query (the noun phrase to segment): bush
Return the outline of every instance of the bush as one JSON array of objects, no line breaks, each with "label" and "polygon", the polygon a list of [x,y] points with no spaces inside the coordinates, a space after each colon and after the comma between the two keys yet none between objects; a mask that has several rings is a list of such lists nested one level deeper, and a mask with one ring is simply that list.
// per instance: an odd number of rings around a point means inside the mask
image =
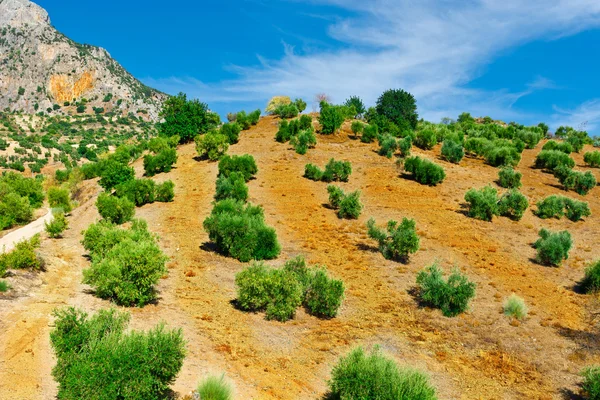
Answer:
[{"label": "bush", "polygon": [[299,110],[295,103],[291,103],[289,104],[281,105],[277,107],[273,113],[275,115],[288,119],[297,117],[300,111]]},{"label": "bush", "polygon": [[411,136],[406,136],[405,138],[398,140],[398,147],[400,151],[401,155],[401,157],[406,157],[410,156],[410,152],[412,147],[412,140]]},{"label": "bush", "polygon": [[514,318],[518,320],[522,320],[526,318],[528,313],[528,309],[523,299],[513,293],[511,296],[506,299],[503,306],[504,314],[510,317]]},{"label": "bush", "polygon": [[320,268],[316,268],[309,276],[308,284],[304,289],[304,298],[303,303],[311,314],[323,318],[331,318],[335,317],[344,297],[344,285],[342,281],[333,279],[329,277],[324,269]]},{"label": "bush", "polygon": [[175,185],[172,181],[168,180],[156,186],[156,201],[161,202],[169,202],[173,201],[174,197],[174,189]]},{"label": "bush", "polygon": [[269,101],[265,110],[266,113],[270,114],[274,114],[275,110],[281,105],[289,104],[292,103],[291,99],[287,96],[273,96]]},{"label": "bush", "polygon": [[249,261],[253,259],[259,260],[276,258],[280,254],[281,247],[277,239],[275,230],[265,224],[263,209],[259,206],[255,206],[230,199],[226,199],[215,203],[210,215],[203,222],[204,229],[209,233],[210,240],[214,242],[218,251],[225,255],[233,257],[243,262]]},{"label": "bush", "polygon": [[343,114],[338,106],[331,105],[325,102],[321,102],[321,108],[318,120],[321,127],[321,133],[326,134],[332,134],[336,132],[342,125],[344,121],[344,116]]},{"label": "bush", "polygon": [[350,352],[347,356],[342,357],[331,373],[331,379],[328,384],[333,398],[348,400],[353,399],[380,399],[433,400],[437,399],[435,390],[430,384],[427,376],[420,372],[406,368],[399,368],[394,362],[383,355],[378,347],[374,348],[371,354],[366,354],[362,348],[358,347]]},{"label": "bush", "polygon": [[359,121],[353,121],[351,125],[351,130],[355,136],[356,137],[358,137],[358,135],[363,133],[365,126],[365,125],[363,122]]},{"label": "bush", "polygon": [[469,137],[465,142],[464,147],[465,151],[469,154],[475,156],[484,156],[486,151],[492,143],[488,139],[481,137]]},{"label": "bush", "polygon": [[233,172],[227,177],[222,176],[217,179],[216,184],[216,189],[215,200],[218,201],[226,199],[231,199],[246,202],[248,198],[248,187],[245,182],[244,176],[239,172]]},{"label": "bush", "polygon": [[419,248],[419,238],[416,231],[416,225],[415,220],[404,218],[400,224],[396,221],[392,220],[388,221],[387,226],[387,230],[382,230],[375,225],[375,220],[371,218],[367,223],[368,232],[368,236],[378,242],[379,250],[386,259],[392,259],[406,261],[409,255],[417,252]]},{"label": "bush", "polygon": [[294,104],[300,113],[301,113],[306,109],[307,105],[307,103],[303,100],[301,98],[297,98],[296,100],[295,98]]},{"label": "bush", "polygon": [[208,105],[197,100],[188,100],[185,94],[181,93],[176,96],[171,96],[163,103],[163,107],[159,115],[160,119],[164,118],[164,122],[158,124],[158,129],[161,134],[169,137],[174,136],[179,136],[181,143],[191,142],[197,135],[205,133],[215,126],[215,119],[208,109]]},{"label": "bush", "polygon": [[233,156],[226,155],[220,159],[218,166],[219,176],[229,177],[231,173],[238,172],[242,174],[246,182],[255,176],[258,171],[256,163],[252,155],[246,155],[248,154],[240,156],[235,155]]},{"label": "bush", "polygon": [[301,130],[297,135],[292,137],[290,141],[296,152],[297,153],[303,155],[307,152],[309,148],[314,148],[316,144],[316,137],[312,129]]},{"label": "bush", "polygon": [[2,277],[7,269],[31,269],[36,271],[43,270],[44,266],[43,260],[39,257],[37,255],[35,251],[40,245],[40,237],[38,233],[28,240],[23,240],[17,243],[12,251],[0,254],[0,277]]},{"label": "bush", "polygon": [[373,124],[369,124],[364,126],[361,138],[361,142],[366,143],[370,143],[374,141],[378,136],[379,134],[377,125]]},{"label": "bush", "polygon": [[58,383],[58,399],[86,399],[93,400],[112,399],[135,400],[163,398],[169,386],[175,379],[182,366],[185,355],[185,343],[181,330],[167,330],[162,323],[148,332],[132,331],[126,334],[130,316],[114,309],[100,311],[91,317],[80,310],[71,307],[54,311],[55,320],[54,327],[50,334],[50,341],[57,358],[52,374]]},{"label": "bush", "polygon": [[112,300],[119,305],[128,306],[136,305],[141,307],[156,299],[155,286],[161,277],[167,273],[165,265],[168,258],[161,251],[152,235],[148,233],[146,224],[134,225],[130,231],[121,230],[109,224],[92,226],[84,233],[84,245],[92,243],[92,263],[90,268],[84,270],[84,283],[88,284],[94,288],[97,296],[103,298]]},{"label": "bush", "polygon": [[25,178],[20,174],[13,172],[3,172],[0,178],[0,201],[2,201],[4,196],[8,195],[9,193],[13,193],[28,200],[29,204],[32,208],[37,208],[41,207],[45,198],[42,185],[42,179],[34,178]]},{"label": "bush", "polygon": [[569,168],[573,168],[575,166],[575,162],[569,155],[557,150],[542,150],[537,156],[535,162],[535,166],[549,171],[553,171],[555,169],[560,166],[565,166]]},{"label": "bush", "polygon": [[281,120],[278,126],[278,130],[275,137],[276,141],[281,143],[285,143],[289,141],[291,137],[297,134],[297,125],[293,123],[291,127],[289,122],[285,120]]},{"label": "bush", "polygon": [[4,293],[11,289],[11,286],[5,281],[0,280],[0,293]]},{"label": "bush", "polygon": [[101,193],[97,199],[96,205],[102,218],[112,223],[118,224],[122,224],[132,219],[135,212],[135,204],[125,197],[121,198],[105,193]]},{"label": "bush", "polygon": [[549,140],[542,148],[542,150],[550,150],[559,151],[564,153],[568,155],[572,153],[573,149],[572,145],[566,142],[558,142],[553,140]]},{"label": "bush", "polygon": [[29,201],[27,197],[22,197],[15,193],[9,193],[1,197],[0,204],[0,228],[3,229],[9,228],[17,224],[23,224],[27,223],[32,219],[33,211]]},{"label": "bush", "polygon": [[227,151],[229,147],[229,141],[228,137],[215,131],[212,131],[204,135],[197,136],[195,140],[196,144],[196,151],[201,158],[206,158],[212,161],[219,160]]},{"label": "bush", "polygon": [[[226,123],[221,126],[219,133],[227,138],[228,144],[234,144],[239,141],[239,137],[241,130],[241,126],[236,123]],[[196,136],[196,144],[198,139]]]},{"label": "bush", "polygon": [[352,173],[352,169],[350,161],[337,161],[332,158],[326,165],[322,176],[322,180],[326,182],[339,181],[343,182],[347,182],[350,174]]},{"label": "bush", "polygon": [[161,151],[155,156],[149,155],[144,156],[144,160],[143,163],[146,176],[153,176],[158,173],[165,172],[170,172],[173,166],[177,161],[177,153],[176,149],[169,148]]},{"label": "bush", "polygon": [[554,175],[559,179],[560,183],[564,186],[565,190],[572,190],[581,195],[586,195],[591,190],[596,187],[597,183],[595,176],[590,171],[582,172],[574,171],[564,166],[558,166],[554,171]]},{"label": "bush", "polygon": [[600,167],[600,151],[594,151],[592,152],[588,152],[584,154],[584,162],[591,167]]},{"label": "bush", "polygon": [[355,114],[351,117],[356,118],[362,118],[366,111],[364,104],[360,98],[360,97],[356,96],[352,96],[346,100],[344,104],[347,107],[355,110]]},{"label": "bush", "polygon": [[197,391],[198,394],[202,400],[233,400],[233,391],[229,383],[225,382],[224,375],[220,377],[211,376],[203,380],[199,385]]},{"label": "bush", "polygon": [[443,143],[441,151],[441,154],[443,158],[452,163],[458,164],[462,160],[464,156],[464,150],[462,144],[461,144],[452,140],[445,139]]},{"label": "bush", "polygon": [[63,232],[68,228],[68,223],[66,218],[64,212],[60,212],[55,214],[53,220],[49,223],[45,221],[45,230],[51,238],[57,238],[61,237]]},{"label": "bush", "polygon": [[342,189],[338,187],[333,185],[328,185],[327,190],[329,194],[329,202],[332,208],[337,209],[340,207],[341,202],[343,199],[345,195]]},{"label": "bush", "polygon": [[318,166],[311,164],[306,164],[305,169],[304,177],[314,181],[321,181],[323,177],[323,172]]},{"label": "bush", "polygon": [[517,221],[521,219],[529,206],[529,203],[526,197],[516,189],[512,189],[504,194],[498,201],[498,209],[499,215],[505,216],[509,218]]},{"label": "bush", "polygon": [[397,139],[389,134],[384,134],[379,137],[379,142],[380,148],[378,152],[379,155],[384,156],[388,158],[392,158],[393,154],[398,148],[398,143]]},{"label": "bush", "polygon": [[538,202],[537,207],[536,215],[542,219],[553,218],[559,219],[566,215],[571,221],[576,222],[591,215],[588,203],[575,200],[563,196],[553,195]]},{"label": "bush", "polygon": [[582,388],[587,396],[586,398],[590,400],[596,400],[600,399],[600,366],[594,366],[585,369],[582,373],[584,380],[582,384]]},{"label": "bush", "polygon": [[562,261],[568,259],[568,254],[572,246],[572,241],[570,233],[568,231],[556,232],[551,232],[545,229],[541,229],[539,233],[540,238],[533,245],[537,250],[537,261],[545,265],[558,266],[560,265]]},{"label": "bush", "polygon": [[360,191],[355,191],[348,194],[345,194],[339,204],[338,217],[348,219],[357,219],[362,211],[363,207],[362,203],[360,201]]},{"label": "bush", "polygon": [[[108,160],[103,163],[101,171],[101,177],[99,184],[106,190],[110,190],[120,184],[130,180],[134,179],[135,174],[133,168],[113,160]],[[83,166],[81,171],[84,171]]]},{"label": "bush", "polygon": [[116,187],[116,196],[121,197],[125,197],[139,207],[149,203],[153,203],[156,199],[156,183],[151,179],[134,179],[121,184]]},{"label": "bush", "polygon": [[486,221],[491,221],[494,215],[499,215],[498,198],[497,190],[490,186],[486,186],[479,190],[475,189],[470,189],[465,196],[465,200],[469,205],[468,215],[473,218],[480,219]]},{"label": "bush", "polygon": [[383,117],[396,125],[402,130],[410,129],[414,130],[417,126],[418,116],[415,98],[409,93],[400,89],[398,90],[388,90],[379,97],[375,109],[378,115]]},{"label": "bush", "polygon": [[418,132],[414,141],[414,144],[418,147],[425,150],[431,150],[437,143],[437,138],[436,134],[434,130],[429,128],[427,128]]},{"label": "bush", "polygon": [[515,171],[511,166],[502,168],[499,172],[499,185],[504,188],[517,189],[522,186],[521,180],[522,176],[521,172]]},{"label": "bush", "polygon": [[422,184],[433,186],[437,185],[439,183],[443,182],[446,176],[443,168],[428,160],[416,156],[414,157],[405,158],[403,165],[404,171],[412,174],[414,180]]},{"label": "bush", "polygon": [[488,149],[485,154],[485,159],[488,164],[495,167],[504,166],[516,166],[520,162],[521,156],[518,151],[515,147],[505,146],[495,146]]},{"label": "bush", "polygon": [[417,284],[420,290],[420,297],[422,301],[434,307],[441,309],[444,316],[451,317],[455,316],[467,310],[469,301],[474,297],[476,284],[468,281],[467,277],[462,274],[455,268],[446,281],[444,280],[442,271],[437,264],[433,265],[420,272],[417,276]]},{"label": "bush", "polygon": [[57,182],[62,183],[66,182],[68,180],[71,173],[71,170],[60,170],[60,169],[55,171],[55,178]]},{"label": "bush", "polygon": [[51,208],[61,208],[66,214],[72,210],[72,206],[70,200],[70,194],[68,189],[62,189],[54,186],[49,188],[47,193],[48,197],[49,204]]},{"label": "bush", "polygon": [[585,269],[585,274],[583,279],[581,283],[581,287],[585,290],[586,293],[594,293],[600,291],[600,261],[596,261],[590,265]]}]

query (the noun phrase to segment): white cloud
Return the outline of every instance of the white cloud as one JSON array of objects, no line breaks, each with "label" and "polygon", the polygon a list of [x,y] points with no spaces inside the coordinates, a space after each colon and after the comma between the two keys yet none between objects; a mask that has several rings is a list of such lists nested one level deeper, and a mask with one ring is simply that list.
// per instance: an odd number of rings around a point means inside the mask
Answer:
[{"label": "white cloud", "polygon": [[481,0],[459,1],[445,0],[313,0],[312,3],[336,6],[348,10],[353,17],[343,19],[333,18],[328,30],[330,36],[344,43],[343,49],[297,54],[291,47],[287,47],[283,58],[276,60],[259,59],[258,65],[231,67],[237,78],[209,86],[191,78],[148,79],[146,83],[170,92],[185,91],[208,102],[265,101],[271,96],[283,94],[312,100],[315,93],[326,92],[337,103],[352,95],[359,95],[369,104],[373,104],[380,93],[389,88],[404,88],[415,95],[420,114],[427,119],[436,120],[444,116],[455,116],[466,109],[475,115],[488,115],[509,120],[544,118],[520,113],[511,107],[518,99],[535,91],[556,88],[553,83],[542,77],[536,77],[518,93],[469,89],[465,85],[481,74],[484,67],[501,51],[540,38],[554,38],[572,34],[600,25],[600,3],[596,0]]},{"label": "white cloud", "polygon": [[591,132],[597,132],[597,130],[600,126],[600,99],[593,99],[582,104],[574,109],[563,109],[555,106],[554,109],[556,112],[551,119],[551,126],[555,128],[562,125],[567,126],[571,126],[577,129],[584,130]]}]

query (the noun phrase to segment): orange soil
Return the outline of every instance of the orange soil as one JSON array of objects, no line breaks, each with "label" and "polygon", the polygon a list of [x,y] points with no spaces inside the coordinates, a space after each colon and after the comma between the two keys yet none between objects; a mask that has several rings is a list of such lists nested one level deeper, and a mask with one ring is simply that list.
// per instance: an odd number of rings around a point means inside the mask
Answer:
[{"label": "orange soil", "polygon": [[[318,136],[318,145],[304,156],[297,155],[287,145],[274,142],[277,120],[267,116],[253,129],[242,133],[240,143],[229,148],[232,154],[253,153],[259,168],[257,179],[249,182],[251,202],[263,205],[267,222],[274,227],[283,246],[282,256],[268,264],[279,266],[290,257],[303,253],[310,263],[326,265],[332,275],[346,282],[346,299],[337,318],[323,321],[299,311],[295,320],[284,323],[264,320],[264,315],[241,312],[230,304],[236,297],[234,277],[245,265],[212,252],[201,223],[210,212],[217,170],[216,163],[194,160],[194,145],[180,146],[177,168],[156,180],[172,179],[176,185],[175,202],[166,204],[157,203],[137,209],[137,216],[148,220],[150,228],[161,236],[161,245],[171,258],[169,276],[160,284],[161,298],[157,304],[132,310],[132,328],[149,328],[162,319],[173,327],[183,327],[190,351],[173,389],[181,394],[189,393],[203,376],[225,372],[235,385],[238,399],[315,399],[323,396],[330,370],[339,357],[355,346],[379,344],[399,362],[428,372],[442,399],[553,399],[578,391],[579,371],[585,366],[600,361],[589,311],[595,304],[593,297],[575,293],[573,289],[587,262],[600,258],[596,239],[600,233],[598,187],[582,199],[589,202],[594,216],[576,224],[566,220],[540,220],[529,211],[519,223],[500,217],[490,224],[465,217],[461,207],[466,190],[494,183],[498,170],[473,159],[464,159],[458,167],[438,159],[439,147],[430,152],[413,151],[445,166],[447,181],[433,188],[402,178],[391,160],[376,155],[376,146],[350,139],[346,130],[335,136]],[[97,217],[91,200],[73,215],[71,232],[56,245],[44,244],[43,251],[51,257],[45,284],[28,298],[0,302],[0,398],[53,398],[57,388],[49,375],[52,354],[48,346],[49,313],[57,304],[75,304],[92,311],[110,304],[95,298],[79,282],[86,263],[78,232]],[[455,264],[479,285],[470,312],[455,318],[444,318],[438,310],[421,308],[409,293],[419,270],[437,260],[448,270]],[[357,221],[342,220],[322,204],[327,203],[326,184],[303,179],[304,165],[309,162],[322,166],[332,157],[352,161],[353,171],[349,182],[340,185],[348,190],[360,189],[365,209]],[[382,226],[390,219],[415,218],[421,239],[421,249],[405,264],[384,260],[366,234],[365,223],[371,215]],[[559,268],[542,267],[532,262],[536,251],[530,247],[541,227],[570,230],[575,244],[569,259]],[[523,174],[523,191],[532,203],[548,195],[561,192],[552,176],[530,168],[538,150],[525,150],[519,169]],[[512,291],[524,298],[530,309],[528,320],[516,325],[502,314],[502,302]],[[583,155],[574,155],[579,166]],[[569,197],[582,197],[569,191]]]}]

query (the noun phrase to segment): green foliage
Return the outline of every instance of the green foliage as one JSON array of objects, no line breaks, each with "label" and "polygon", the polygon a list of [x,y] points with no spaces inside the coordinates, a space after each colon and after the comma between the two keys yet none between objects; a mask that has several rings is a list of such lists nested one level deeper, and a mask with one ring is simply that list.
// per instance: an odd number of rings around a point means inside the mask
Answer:
[{"label": "green foliage", "polygon": [[458,164],[462,160],[464,156],[464,152],[463,145],[453,140],[446,139],[443,143],[441,151],[441,154],[443,158],[452,163]]},{"label": "green foliage", "polygon": [[586,293],[594,293],[600,291],[600,261],[596,261],[588,266],[585,270],[585,274],[583,279],[581,283],[581,287],[585,290]]},{"label": "green foliage", "polygon": [[572,153],[573,149],[572,145],[567,142],[558,142],[553,140],[549,140],[542,148],[542,150],[550,150],[559,151],[564,153],[568,155]]},{"label": "green foliage", "polygon": [[260,118],[261,113],[259,109],[247,115],[245,111],[241,111],[236,114],[235,122],[239,125],[242,130],[248,130],[252,126],[257,124]]},{"label": "green foliage", "polygon": [[537,207],[536,215],[542,219],[553,218],[559,219],[566,215],[571,221],[576,222],[591,215],[588,203],[571,199],[563,196],[553,195],[538,202]]},{"label": "green foliage", "polygon": [[201,102],[197,100],[187,100],[187,96],[183,93],[180,93],[176,96],[171,96],[163,103],[163,107],[159,115],[160,119],[164,118],[164,122],[158,124],[159,131],[162,135],[169,136],[179,136],[181,143],[191,142],[197,135],[205,133],[216,126],[214,123],[214,118],[210,115],[207,104]]},{"label": "green foliage", "polygon": [[167,149],[164,149],[154,156],[149,154],[144,156],[143,163],[146,176],[153,176],[159,173],[164,172],[170,172],[173,166],[177,161],[178,158],[176,149],[171,148]]},{"label": "green foliage", "polygon": [[70,194],[68,189],[64,189],[54,186],[49,188],[47,194],[50,207],[55,208],[61,208],[66,214],[72,210],[72,206],[70,200]]},{"label": "green foliage", "polygon": [[273,114],[282,117],[280,118],[284,118],[288,119],[297,117],[300,111],[295,103],[291,103],[287,104],[282,104],[277,107],[274,111]]},{"label": "green foliage", "polygon": [[486,186],[479,190],[475,189],[470,189],[465,196],[465,200],[469,205],[468,216],[479,219],[486,221],[491,221],[494,215],[499,215],[498,198],[497,190],[490,186]]},{"label": "green foliage", "polygon": [[517,189],[522,186],[521,180],[522,176],[521,172],[515,171],[511,166],[500,169],[499,174],[499,185],[504,188]]},{"label": "green foliage", "polygon": [[317,142],[316,137],[312,128],[300,131],[296,136],[293,136],[290,140],[290,142],[298,154],[303,155],[307,152],[309,148],[314,148]]},{"label": "green foliage", "polygon": [[328,185],[327,190],[329,194],[329,202],[332,207],[332,208],[337,209],[339,208],[341,202],[345,195],[342,189],[336,186],[332,185]]},{"label": "green foliage", "polygon": [[309,163],[305,165],[305,170],[304,177],[314,181],[321,181],[323,177],[323,171],[317,166]]},{"label": "green foliage", "polygon": [[379,136],[379,142],[380,148],[377,154],[384,156],[391,159],[393,155],[398,148],[398,142],[396,138],[391,135],[387,133]]},{"label": "green foliage", "polygon": [[255,176],[258,171],[256,163],[252,155],[245,154],[240,156],[234,155],[232,156],[226,155],[220,159],[218,166],[219,171],[218,176],[229,177],[231,173],[238,172],[242,174],[246,182]]},{"label": "green foliage", "polygon": [[174,189],[175,185],[172,181],[168,180],[156,186],[156,201],[161,202],[169,202],[173,201],[174,197]]},{"label": "green foliage", "polygon": [[592,189],[596,187],[597,183],[595,176],[590,171],[582,172],[575,171],[563,165],[561,165],[554,169],[554,174],[559,180],[566,190],[572,190],[581,195],[585,195]]},{"label": "green foliage", "polygon": [[212,131],[204,135],[197,136],[195,140],[196,144],[196,151],[201,158],[206,158],[212,161],[219,160],[227,151],[229,147],[229,142],[228,137],[214,131]]},{"label": "green foliage", "polygon": [[[23,197],[13,192],[8,192],[10,193],[0,195],[0,228],[3,229],[9,228],[17,224],[24,224],[29,222],[32,218],[33,214],[33,210],[27,197]],[[6,187],[0,186],[3,190]]]},{"label": "green foliage", "polygon": [[570,233],[568,231],[556,232],[552,232],[542,228],[539,233],[540,238],[534,243],[533,247],[537,249],[537,261],[545,265],[558,266],[560,265],[562,261],[568,259],[568,254],[572,246],[572,241]]},{"label": "green foliage", "polygon": [[520,162],[521,156],[518,149],[514,147],[510,146],[495,146],[486,150],[485,157],[486,163],[493,166],[497,167],[504,166],[516,166]]},{"label": "green foliage", "polygon": [[587,367],[582,373],[582,376],[584,380],[581,385],[583,390],[587,396],[586,398],[590,400],[600,400],[600,367],[598,366]]},{"label": "green foliage", "polygon": [[375,220],[371,218],[367,223],[368,232],[368,236],[378,242],[379,250],[386,259],[392,259],[406,261],[409,255],[418,252],[420,241],[416,231],[416,222],[412,219],[403,218],[400,224],[396,221],[392,220],[388,221],[387,226],[387,230],[380,229],[375,224]]},{"label": "green foliage", "polygon": [[338,210],[338,218],[356,219],[360,216],[363,206],[360,200],[360,191],[355,191],[347,194],[343,192],[343,190],[338,187],[330,185],[327,188],[329,195],[329,203],[332,208]]},{"label": "green foliage", "polygon": [[276,258],[280,254],[281,247],[277,239],[275,230],[265,224],[263,209],[259,206],[255,206],[231,199],[226,199],[215,203],[210,215],[203,222],[204,229],[209,233],[210,240],[214,242],[218,251],[225,255],[233,257],[243,262],[247,262],[253,259],[259,260]]},{"label": "green foliage", "polygon": [[379,134],[379,130],[376,124],[369,124],[364,126],[361,137],[361,142],[366,143],[370,143],[374,141],[378,136]]},{"label": "green foliage", "polygon": [[417,156],[405,158],[403,165],[403,170],[413,175],[414,180],[424,185],[434,186],[442,182],[446,176],[443,168],[440,166],[426,159],[422,159]]},{"label": "green foliage", "polygon": [[437,143],[437,137],[435,131],[432,129],[427,128],[422,130],[418,132],[414,141],[414,144],[418,147],[425,150],[431,150]]},{"label": "green foliage", "polygon": [[303,303],[309,312],[313,315],[323,318],[332,318],[336,316],[343,299],[345,289],[342,281],[333,279],[329,277],[324,269],[318,267],[309,272],[308,277],[308,284],[304,286],[304,296]]},{"label": "green foliage", "polygon": [[122,224],[129,221],[133,218],[135,211],[135,204],[125,197],[117,197],[106,193],[102,193],[98,196],[96,204],[98,211],[102,218],[112,223],[118,224]]},{"label": "green foliage", "polygon": [[101,177],[99,184],[106,190],[110,190],[122,183],[134,179],[135,174],[133,168],[113,160],[108,160],[104,162],[103,161],[100,175]]},{"label": "green foliage", "polygon": [[168,387],[175,379],[182,366],[185,355],[185,343],[181,330],[167,330],[162,323],[148,332],[132,331],[126,333],[130,317],[126,314],[113,309],[100,311],[91,317],[82,311],[71,307],[54,311],[55,319],[54,328],[50,334],[50,341],[58,362],[51,372],[58,383],[58,398],[66,400],[86,399],[93,400],[118,399],[127,400],[144,400],[165,398]]},{"label": "green foliage", "polygon": [[6,281],[0,280],[0,293],[4,293],[11,289],[11,287]]},{"label": "green foliage", "polygon": [[179,141],[179,137],[177,136],[163,137],[165,136],[159,136],[153,138],[149,140],[147,146],[149,151],[156,154],[165,149],[172,148],[176,148]]},{"label": "green foliage", "polygon": [[490,147],[491,143],[489,140],[483,137],[469,137],[465,142],[464,146],[465,152],[473,156],[485,156],[486,150]]},{"label": "green foliage", "polygon": [[54,214],[54,219],[49,223],[45,221],[45,230],[51,238],[57,238],[61,237],[63,232],[68,228],[68,222],[65,216],[64,212],[59,212]]},{"label": "green foliage", "polygon": [[35,178],[27,178],[15,172],[3,172],[0,178],[0,202],[3,201],[4,196],[13,193],[28,200],[29,204],[32,208],[38,208],[42,206],[45,197],[43,191],[42,180]]},{"label": "green foliage", "polygon": [[346,100],[344,104],[345,106],[349,108],[353,108],[355,110],[355,114],[351,117],[356,118],[362,118],[366,111],[366,109],[362,100],[357,96],[352,96]]},{"label": "green foliage", "polygon": [[321,126],[321,133],[326,134],[332,134],[338,131],[342,125],[344,121],[344,115],[342,111],[339,106],[335,106],[330,104],[326,102],[321,102],[321,108],[318,120]]},{"label": "green foliage", "polygon": [[560,166],[565,166],[572,169],[575,165],[575,161],[567,154],[561,151],[555,150],[542,150],[537,156],[535,162],[535,166],[549,171],[553,171],[555,169]]},{"label": "green foliage", "polygon": [[40,235],[36,234],[30,240],[23,240],[15,244],[14,250],[0,254],[0,277],[2,277],[8,269],[30,269],[38,271],[44,269],[44,261],[36,254],[36,250],[40,245]]},{"label": "green foliage", "polygon": [[246,202],[248,198],[248,189],[243,175],[239,172],[233,172],[228,177],[222,176],[219,177],[216,182],[216,189],[215,200],[218,201],[226,199],[231,199]]},{"label": "green foliage", "polygon": [[323,174],[322,180],[326,182],[339,181],[343,182],[347,182],[350,175],[352,172],[351,162],[347,161],[337,161],[332,158],[325,166],[325,170]]},{"label": "green foliage", "polygon": [[156,183],[151,179],[144,178],[146,179],[133,179],[118,185],[116,188],[116,196],[121,197],[125,197],[139,207],[149,203],[153,203],[156,199]]},{"label": "green foliage", "polygon": [[375,347],[370,354],[366,354],[362,348],[358,347],[350,352],[347,356],[342,357],[331,373],[331,380],[328,384],[333,398],[344,400],[390,399],[399,400],[437,400],[436,391],[431,385],[427,376],[418,371],[407,368],[399,368],[394,361],[384,356],[379,347]]},{"label": "green foliage", "polygon": [[229,383],[226,382],[223,374],[221,377],[211,376],[205,379],[200,383],[198,387],[197,392],[202,400],[233,400],[233,391]]},{"label": "green foliage", "polygon": [[298,99],[295,99],[294,103],[300,114],[301,113],[306,109],[307,106],[307,104],[303,99],[299,98],[296,98]]},{"label": "green foliage", "polygon": [[401,155],[401,157],[406,157],[410,156],[410,154],[412,146],[412,137],[410,136],[406,136],[405,138],[398,140],[398,147],[400,151]]},{"label": "green foliage", "polygon": [[584,162],[591,167],[595,167],[596,168],[600,167],[600,151],[594,151],[592,152],[588,152],[584,154]]},{"label": "green foliage", "polygon": [[464,312],[468,309],[468,303],[475,295],[476,284],[469,281],[465,275],[462,275],[458,269],[454,269],[446,281],[443,277],[443,273],[437,264],[433,264],[422,271],[417,275],[417,284],[420,290],[420,297],[422,301],[434,307],[441,309],[443,316],[452,317]]},{"label": "green foliage", "polygon": [[[234,144],[239,141],[239,137],[241,130],[241,126],[237,123],[227,123],[222,125],[219,131],[220,134],[226,137],[229,144]],[[197,136],[196,142],[198,138]]]},{"label": "green foliage", "polygon": [[513,293],[505,301],[503,305],[504,314],[510,317],[514,318],[518,320],[522,320],[526,318],[528,313],[528,309],[523,299]]},{"label": "green foliage", "polygon": [[409,93],[400,89],[398,90],[387,90],[378,98],[375,109],[378,115],[383,117],[393,123],[402,130],[409,129],[415,130],[417,126],[418,116],[415,98]]},{"label": "green foliage", "polygon": [[499,215],[505,216],[509,218],[517,221],[521,219],[529,206],[529,203],[526,197],[516,189],[511,189],[503,195],[500,198],[498,202],[498,209]]},{"label": "green foliage", "polygon": [[351,125],[351,130],[355,136],[359,136],[358,135],[363,133],[365,126],[365,125],[363,122],[359,121],[353,121]]}]

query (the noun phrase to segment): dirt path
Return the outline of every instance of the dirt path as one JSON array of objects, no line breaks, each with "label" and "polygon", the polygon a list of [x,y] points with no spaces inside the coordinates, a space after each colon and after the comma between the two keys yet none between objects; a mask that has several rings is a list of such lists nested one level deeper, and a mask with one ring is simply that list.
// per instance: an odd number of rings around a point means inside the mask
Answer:
[{"label": "dirt path", "polygon": [[21,241],[30,239],[32,237],[36,234],[44,231],[45,227],[45,223],[52,221],[54,217],[50,208],[48,208],[46,214],[30,223],[9,233],[0,239],[0,252],[8,252],[12,250],[15,244]]}]

